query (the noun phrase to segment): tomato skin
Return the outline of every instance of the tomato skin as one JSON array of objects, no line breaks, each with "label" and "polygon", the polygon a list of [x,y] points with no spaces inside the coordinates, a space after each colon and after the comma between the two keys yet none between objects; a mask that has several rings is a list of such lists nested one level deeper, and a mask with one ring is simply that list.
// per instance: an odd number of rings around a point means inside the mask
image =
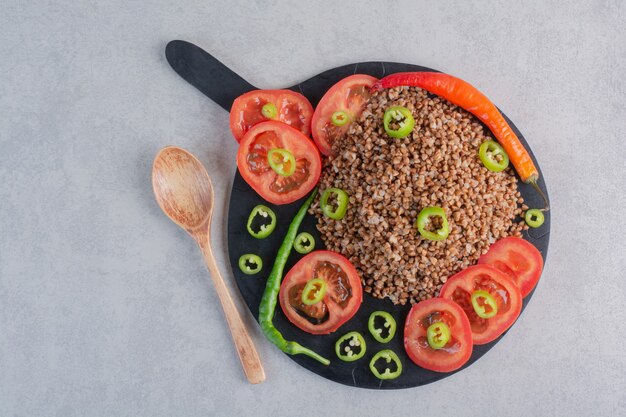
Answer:
[{"label": "tomato skin", "polygon": [[[512,325],[520,314],[522,305],[522,298],[521,293],[514,281],[501,271],[488,265],[473,265],[449,278],[440,291],[440,297],[454,301],[463,309],[469,320],[474,344],[479,345],[488,343],[496,339]],[[498,304],[498,312],[494,317],[486,319],[478,317],[470,301],[471,293],[477,290],[484,290],[489,292],[496,300]]]},{"label": "tomato skin", "polygon": [[536,285],[541,275],[543,267],[543,258],[537,248],[529,242],[521,238],[515,237],[508,237],[499,240],[489,247],[488,252],[479,258],[478,264],[488,264],[503,272],[513,280],[521,290],[522,297],[526,297],[533,289]]},{"label": "tomato skin", "polygon": [[269,120],[261,112],[262,106],[267,103],[274,103],[278,112],[277,118],[273,120],[285,123],[298,130],[308,137],[310,134],[310,126],[313,113],[313,108],[309,101],[302,94],[294,92],[290,90],[255,90],[244,94],[235,99],[231,108],[230,115],[230,128],[238,143],[244,136],[254,125]]},{"label": "tomato skin", "polygon": [[362,74],[355,74],[341,80],[332,86],[324,95],[317,106],[313,115],[311,123],[312,136],[321,153],[327,156],[332,155],[332,144],[336,137],[344,133],[349,129],[350,123],[340,126],[334,126],[331,122],[332,114],[338,111],[342,111],[348,114],[352,121],[359,117],[370,96],[369,90],[378,80],[374,77]]},{"label": "tomato skin", "polygon": [[[473,350],[472,335],[470,323],[463,309],[451,300],[440,298],[432,298],[413,305],[405,321],[404,334],[404,345],[408,356],[414,363],[423,368],[438,372],[450,372],[460,368],[470,359]],[[450,327],[451,339],[445,348],[439,349],[431,349],[426,339],[427,327],[424,323],[429,321],[431,317],[439,317],[434,321],[443,321]]]},{"label": "tomato skin", "polygon": [[[281,285],[279,299],[282,310],[290,321],[303,331],[313,334],[328,334],[335,331],[352,317],[358,310],[362,301],[362,289],[360,277],[352,264],[343,256],[335,252],[323,250],[312,252],[301,259],[286,275]],[[328,319],[318,324],[314,324],[299,314],[292,304],[296,289],[305,285],[311,278],[321,278],[327,282],[327,290],[322,300],[328,312]],[[344,291],[345,287],[337,285],[339,281],[333,282],[328,275],[322,273],[314,277],[315,273],[325,268],[328,263],[337,266],[345,273],[349,287],[350,297],[345,301],[343,306],[336,302],[340,295],[339,289]]]},{"label": "tomato skin", "polygon": [[[283,123],[274,121],[266,121],[256,125],[247,132],[240,144],[237,156],[237,165],[240,173],[244,179],[259,195],[272,204],[280,205],[294,202],[308,194],[316,185],[319,179],[322,166],[319,153],[314,144],[299,131]],[[289,177],[283,177],[272,170],[267,160],[267,151],[278,148],[285,149],[292,153],[295,158],[297,168],[295,174]],[[289,189],[283,192],[276,189],[279,184],[287,184]],[[296,181],[294,185],[287,183]]]}]

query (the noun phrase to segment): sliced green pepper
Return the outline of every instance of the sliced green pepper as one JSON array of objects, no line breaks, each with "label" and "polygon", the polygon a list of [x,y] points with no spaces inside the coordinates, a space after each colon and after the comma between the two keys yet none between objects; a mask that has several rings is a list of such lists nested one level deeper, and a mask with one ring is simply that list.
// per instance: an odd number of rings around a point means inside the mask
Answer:
[{"label": "sliced green pepper", "polygon": [[[247,227],[248,232],[254,237],[258,239],[262,239],[268,237],[276,227],[277,221],[275,213],[268,207],[264,205],[256,205],[251,212],[248,218]],[[270,223],[266,223],[268,219]]]},{"label": "sliced green pepper", "polygon": [[[337,188],[327,188],[323,193],[321,198],[320,205],[325,216],[335,220],[341,220],[345,216],[348,206],[349,202],[349,198],[347,194],[344,190]],[[329,198],[334,195],[336,198],[336,208],[334,208],[332,203],[329,203]]]},{"label": "sliced green pepper", "polygon": [[525,214],[525,221],[528,225],[533,228],[537,228],[544,224],[545,219],[544,215],[542,211],[538,209],[529,209]]},{"label": "sliced green pepper", "polygon": [[446,323],[442,322],[436,322],[427,327],[427,339],[428,343],[431,348],[436,350],[444,348],[449,341],[451,337],[450,328]]},{"label": "sliced green pepper", "polygon": [[509,156],[501,145],[494,141],[489,140],[482,143],[479,149],[479,157],[486,168],[493,172],[500,172],[507,168],[509,164]]},{"label": "sliced green pepper", "polygon": [[[392,106],[385,111],[383,118],[384,129],[389,136],[395,138],[404,138],[410,134],[414,130],[415,121],[410,110],[407,108],[399,106]],[[397,123],[399,127],[398,129],[394,129],[391,127],[391,123]]]},{"label": "sliced green pepper", "polygon": [[296,164],[295,158],[293,154],[286,149],[279,148],[275,148],[270,150],[267,154],[268,163],[273,170],[278,174],[285,177],[291,176],[295,172]]},{"label": "sliced green pepper", "polygon": [[274,119],[277,117],[278,113],[276,106],[273,103],[269,102],[262,106],[261,112],[264,117],[268,119]]},{"label": "sliced green pepper", "polygon": [[250,275],[255,274],[261,271],[263,263],[261,258],[255,254],[243,254],[239,259],[238,264],[241,271],[245,274]]},{"label": "sliced green pepper", "polygon": [[335,344],[335,352],[339,359],[346,362],[353,362],[363,357],[366,352],[366,343],[362,335],[356,331],[352,331],[341,337]]},{"label": "sliced green pepper", "polygon": [[471,295],[471,302],[474,310],[479,317],[486,319],[493,317],[497,314],[498,310],[498,306],[496,300],[489,292],[482,290],[476,290]]},{"label": "sliced green pepper", "polygon": [[[418,229],[421,236],[426,239],[436,241],[441,241],[446,239],[450,232],[447,218],[444,209],[440,207],[426,207],[420,211],[416,223]],[[427,230],[427,228],[434,219],[435,218],[440,218],[441,225],[434,231]]]},{"label": "sliced green pepper", "polygon": [[302,254],[306,254],[310,252],[314,249],[315,245],[315,239],[310,233],[306,232],[302,232],[296,236],[294,243],[294,248],[298,253]]},{"label": "sliced green pepper", "polygon": [[[382,343],[386,343],[392,340],[395,334],[396,328],[397,327],[396,322],[392,315],[390,313],[383,311],[375,311],[369,316],[368,325],[368,329],[376,341]],[[382,327],[378,327],[376,322],[378,318],[382,318],[384,322],[383,321]],[[386,336],[383,336],[383,330],[386,334]]]},{"label": "sliced green pepper", "polygon": [[[396,353],[388,349],[378,351],[372,358],[369,365],[371,372],[378,378],[382,380],[389,380],[394,379],[401,375],[402,371],[402,363]],[[384,371],[380,372],[376,365],[376,364],[380,359],[384,359]]]},{"label": "sliced green pepper", "polygon": [[331,123],[336,126],[343,126],[349,122],[349,117],[347,113],[343,111],[337,111],[332,114],[331,119]]},{"label": "sliced green pepper", "polygon": [[312,305],[316,304],[322,300],[326,294],[327,284],[323,279],[315,278],[308,281],[305,286],[303,290],[301,298],[303,303],[306,305]]}]

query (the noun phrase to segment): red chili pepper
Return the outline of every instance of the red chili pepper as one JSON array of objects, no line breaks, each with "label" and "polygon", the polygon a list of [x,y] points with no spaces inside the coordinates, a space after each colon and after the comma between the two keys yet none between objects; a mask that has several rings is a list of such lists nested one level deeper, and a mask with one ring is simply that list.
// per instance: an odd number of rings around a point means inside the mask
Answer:
[{"label": "red chili pepper", "polygon": [[372,91],[401,86],[416,86],[442,97],[478,117],[489,129],[506,151],[518,174],[523,181],[532,185],[543,196],[546,211],[548,207],[547,199],[537,184],[539,173],[530,156],[510,126],[495,105],[483,94],[470,84],[458,78],[443,73],[425,72],[409,72],[405,73],[396,73],[385,77],[373,85]]}]

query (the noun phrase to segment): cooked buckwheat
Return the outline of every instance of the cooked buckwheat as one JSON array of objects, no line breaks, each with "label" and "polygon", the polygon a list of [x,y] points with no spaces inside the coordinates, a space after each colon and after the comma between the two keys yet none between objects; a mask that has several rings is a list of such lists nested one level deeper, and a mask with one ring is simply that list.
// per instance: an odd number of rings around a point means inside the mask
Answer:
[{"label": "cooked buckwheat", "polygon": [[[395,304],[413,303],[435,296],[449,276],[475,263],[494,241],[507,236],[520,236],[525,224],[519,221],[523,208],[523,200],[517,188],[517,180],[511,167],[497,174],[485,168],[478,157],[480,143],[493,138],[474,116],[443,99],[418,88],[400,87],[374,93],[359,119],[352,124],[348,133],[333,144],[334,157],[327,159],[320,180],[320,191],[333,186],[345,190],[351,199],[348,211],[341,221],[326,218],[321,211],[317,200],[310,209],[318,218],[318,229],[327,248],[341,253],[352,262],[361,275],[365,291],[378,298],[388,297]],[[439,206],[445,208],[451,233],[444,241],[437,242],[423,239],[414,225],[418,214],[426,206]],[[393,105],[404,106],[411,110],[415,119],[415,127],[411,135],[403,139],[390,138],[384,131],[383,116],[385,109]]]}]

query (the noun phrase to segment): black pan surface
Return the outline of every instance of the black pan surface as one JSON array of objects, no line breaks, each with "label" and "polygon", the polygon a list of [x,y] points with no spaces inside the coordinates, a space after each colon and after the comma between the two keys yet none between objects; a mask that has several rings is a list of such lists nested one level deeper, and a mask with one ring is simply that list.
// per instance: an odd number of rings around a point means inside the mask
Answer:
[{"label": "black pan surface", "polygon": [[[314,336],[300,330],[287,320],[281,309],[277,307],[274,322],[276,326],[288,340],[294,340],[312,349],[331,360],[331,365],[325,366],[310,358],[302,355],[290,356],[296,363],[325,378],[353,387],[376,389],[395,389],[415,387],[445,378],[469,366],[490,350],[503,336],[491,343],[474,347],[472,357],[464,367],[457,371],[449,373],[439,373],[426,370],[412,363],[404,351],[402,328],[410,306],[395,306],[388,300],[380,300],[364,294],[363,304],[355,316],[332,335]],[[233,182],[228,215],[228,249],[230,262],[240,291],[253,315],[258,318],[259,304],[273,261],[291,220],[304,200],[281,206],[269,204],[256,194],[237,172]],[[166,48],[166,57],[177,73],[229,112],[233,100],[238,96],[256,88],[199,47],[184,41],[171,41]],[[335,83],[346,76],[359,73],[366,74],[379,78],[392,73],[410,71],[435,71],[429,68],[417,65],[387,62],[365,62],[341,66],[321,73],[303,82],[287,88],[302,93],[315,107],[327,90]],[[276,230],[266,239],[256,240],[246,232],[246,223],[250,212],[257,204],[265,204],[274,210],[279,220]],[[405,370],[396,380],[382,381],[374,377],[369,368],[369,359],[381,349],[391,349],[398,354]],[[341,335],[353,330],[360,332],[366,338],[367,354],[359,360],[351,363],[343,362],[336,357],[334,351],[334,343]],[[392,313],[398,323],[398,330],[393,340],[386,344],[380,344],[373,339],[367,329],[367,318],[375,310],[384,310]],[[524,234],[524,238],[536,246],[541,252],[545,262],[548,249],[550,226],[550,211],[547,211],[544,226]],[[253,252],[263,259],[263,270],[258,274],[250,276],[242,273],[238,267],[238,259],[243,254]],[[519,181],[519,189],[529,207],[543,207],[543,202],[538,194],[528,185]],[[312,215],[307,215],[300,229],[311,233],[316,239],[316,249],[322,249],[323,245],[316,228],[316,220]],[[547,190],[537,161],[524,137],[514,124],[507,118],[513,129],[531,155],[540,173],[539,185],[547,197]],[[286,272],[303,256],[293,250],[286,268]],[[533,292],[524,299],[523,309],[527,306],[533,296]],[[508,331],[517,332],[516,326],[512,326]]]}]

